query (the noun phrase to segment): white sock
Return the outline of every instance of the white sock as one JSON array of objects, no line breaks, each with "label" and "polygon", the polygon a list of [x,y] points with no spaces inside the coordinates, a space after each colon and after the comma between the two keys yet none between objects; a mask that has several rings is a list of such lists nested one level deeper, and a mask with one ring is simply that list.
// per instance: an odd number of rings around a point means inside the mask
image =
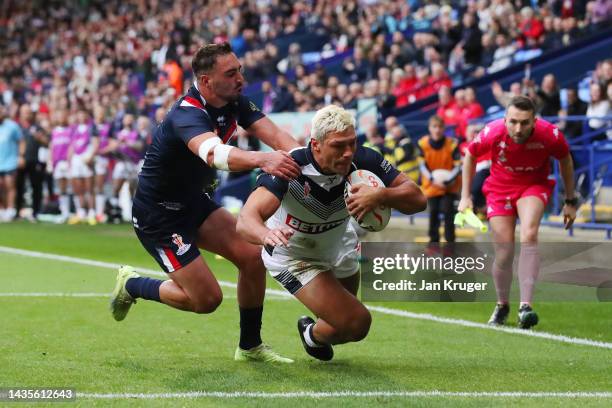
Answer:
[{"label": "white sock", "polygon": [[75,208],[77,217],[82,218],[84,218],[86,213],[82,206],[82,204],[80,199],[81,198],[75,195],[73,198],[74,200]]},{"label": "white sock", "polygon": [[7,221],[12,221],[16,214],[16,209],[14,208],[7,208],[5,211],[4,215],[5,215]]},{"label": "white sock", "polygon": [[307,326],[304,332],[304,338],[307,345],[311,347],[322,347],[322,345],[318,343],[316,343],[312,335],[311,335],[314,324],[309,324],[311,325]]},{"label": "white sock", "polygon": [[96,214],[95,210],[92,208],[91,207],[88,211],[88,218],[95,218]]},{"label": "white sock", "polygon": [[103,194],[97,194],[95,198],[95,202],[96,212],[99,216],[104,214],[104,209],[106,198]]},{"label": "white sock", "polygon": [[117,197],[111,197],[110,200],[110,204],[115,207],[118,206],[119,201]]},{"label": "white sock", "polygon": [[60,212],[63,217],[68,217],[70,208],[69,199],[68,195],[62,194],[64,195],[60,195],[59,200],[59,202]]}]

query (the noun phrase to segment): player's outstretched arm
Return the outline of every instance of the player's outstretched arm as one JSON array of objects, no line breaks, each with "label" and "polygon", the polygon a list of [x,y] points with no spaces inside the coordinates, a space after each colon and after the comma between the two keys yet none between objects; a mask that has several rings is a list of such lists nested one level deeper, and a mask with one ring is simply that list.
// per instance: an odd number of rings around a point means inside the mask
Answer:
[{"label": "player's outstretched arm", "polygon": [[220,138],[211,132],[206,132],[191,139],[188,143],[188,147],[192,152],[200,157],[210,166],[221,170],[230,171],[246,171],[260,168],[264,171],[272,175],[287,179],[292,179],[298,176],[300,172],[299,166],[295,162],[288,153],[282,151],[268,152],[254,152],[241,150],[241,149],[223,144]]},{"label": "player's outstretched arm", "polygon": [[417,185],[403,173],[400,173],[387,188],[376,188],[360,184],[351,187],[351,195],[347,200],[347,208],[350,213],[358,219],[360,219],[368,212],[374,209],[380,205],[384,205],[395,209],[405,214],[413,214],[425,210],[427,206],[427,199]]},{"label": "player's outstretched arm", "polygon": [[265,221],[276,211],[280,205],[279,199],[272,193],[264,187],[258,187],[250,196],[239,214],[236,229],[239,234],[248,241],[257,245],[268,245],[272,246],[281,245],[286,245],[293,232],[290,228],[286,227],[275,229],[266,228]]},{"label": "player's outstretched arm", "polygon": [[300,146],[298,142],[286,131],[282,130],[267,117],[263,117],[249,126],[248,131],[267,145],[277,150],[289,151]]},{"label": "player's outstretched arm", "polygon": [[463,160],[462,175],[462,181],[461,198],[458,207],[458,212],[461,212],[468,208],[473,208],[473,203],[472,201],[470,189],[474,173],[475,173],[476,162],[474,156],[466,149],[465,156]]}]

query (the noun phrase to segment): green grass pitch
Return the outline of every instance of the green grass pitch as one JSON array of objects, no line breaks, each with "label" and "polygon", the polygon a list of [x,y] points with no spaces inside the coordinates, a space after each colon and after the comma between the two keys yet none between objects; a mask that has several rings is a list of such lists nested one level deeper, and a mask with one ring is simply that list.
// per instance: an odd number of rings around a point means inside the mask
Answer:
[{"label": "green grass pitch", "polygon": [[[612,402],[612,349],[385,314],[374,311],[371,332],[363,342],[335,347],[336,357],[329,363],[315,361],[305,354],[295,328],[296,319],[307,311],[297,300],[277,295],[267,296],[264,313],[263,339],[280,353],[296,360],[291,366],[233,362],[233,353],[238,341],[238,315],[234,288],[223,286],[225,301],[213,315],[199,315],[180,312],[152,302],[138,301],[124,322],[115,322],[108,311],[108,294],[114,285],[115,269],[10,253],[0,250],[0,387],[72,387],[80,394],[76,401],[49,406],[260,406],[265,407],[314,404],[318,406],[552,406],[610,406]],[[72,226],[17,223],[0,225],[0,246],[113,263],[124,263],[157,270],[157,266],[140,245],[129,226]],[[536,306],[542,320],[535,330],[612,344],[612,303],[541,303]],[[382,303],[378,306],[484,323],[492,310],[492,303]],[[236,270],[229,262],[204,254],[219,281],[236,282]],[[554,396],[478,396],[478,392],[588,393],[603,392],[601,396],[576,397],[561,394]],[[151,398],[135,399],[123,394],[145,393]],[[294,397],[292,393],[311,392],[322,394]],[[467,393],[431,395],[431,391]],[[268,278],[268,287],[279,290],[279,286]],[[187,392],[220,393],[189,396]],[[47,294],[81,294],[77,296],[51,296]],[[372,397],[357,393],[382,392]],[[235,392],[263,394],[236,396]],[[110,398],[99,398],[104,394],[115,394]]]}]

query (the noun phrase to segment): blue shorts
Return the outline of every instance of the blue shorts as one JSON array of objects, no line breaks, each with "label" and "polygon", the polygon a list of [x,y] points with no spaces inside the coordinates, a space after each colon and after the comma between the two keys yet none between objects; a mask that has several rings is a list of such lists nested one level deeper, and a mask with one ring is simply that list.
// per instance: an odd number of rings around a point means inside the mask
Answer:
[{"label": "blue shorts", "polygon": [[187,265],[200,256],[197,244],[197,230],[212,212],[216,211],[221,206],[203,194],[202,197],[186,205],[179,203],[168,202],[149,205],[143,204],[141,200],[135,199],[132,210],[133,225],[137,236],[143,246],[166,272],[170,273]]}]

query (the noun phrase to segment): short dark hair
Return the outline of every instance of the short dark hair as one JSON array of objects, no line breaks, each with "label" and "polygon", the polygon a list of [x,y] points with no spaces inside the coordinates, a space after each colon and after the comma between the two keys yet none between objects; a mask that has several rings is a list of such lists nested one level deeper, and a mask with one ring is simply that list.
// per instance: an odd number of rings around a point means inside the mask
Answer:
[{"label": "short dark hair", "polygon": [[226,42],[219,44],[207,44],[199,48],[192,60],[192,69],[195,77],[197,77],[208,72],[213,68],[218,56],[229,54],[233,52],[230,44]]},{"label": "short dark hair", "polygon": [[511,99],[509,105],[508,103],[508,108],[513,106],[522,111],[529,111],[535,113],[536,109],[534,102],[528,97],[520,95],[521,96],[516,96]]}]

